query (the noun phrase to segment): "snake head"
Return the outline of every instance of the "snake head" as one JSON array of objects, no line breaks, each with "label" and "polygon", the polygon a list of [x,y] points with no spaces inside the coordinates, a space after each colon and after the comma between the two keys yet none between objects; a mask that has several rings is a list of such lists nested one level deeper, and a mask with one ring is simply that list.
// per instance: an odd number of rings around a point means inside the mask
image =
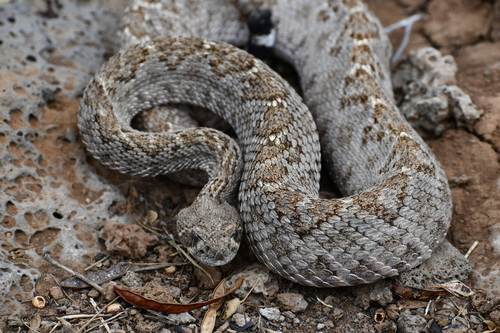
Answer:
[{"label": "snake head", "polygon": [[177,230],[181,241],[191,254],[201,263],[212,266],[218,266],[223,265],[231,261],[235,256],[239,248],[243,231],[242,223],[237,209],[225,202],[220,202],[211,197],[204,196],[197,198],[191,206],[180,211],[178,215],[177,226]]}]

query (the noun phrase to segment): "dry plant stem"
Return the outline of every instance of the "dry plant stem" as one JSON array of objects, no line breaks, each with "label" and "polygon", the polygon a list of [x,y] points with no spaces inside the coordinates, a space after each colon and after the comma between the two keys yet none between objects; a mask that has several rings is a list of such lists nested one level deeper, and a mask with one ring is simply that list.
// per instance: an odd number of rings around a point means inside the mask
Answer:
[{"label": "dry plant stem", "polygon": [[474,241],[473,243],[467,252],[464,256],[466,258],[468,258],[470,255],[475,249],[479,243],[479,241]]},{"label": "dry plant stem", "polygon": [[51,273],[50,276],[55,283],[61,288],[61,290],[66,297],[67,298],[72,302],[75,302],[70,296],[64,289],[61,285],[59,280],[55,278]]},{"label": "dry plant stem", "polygon": [[107,307],[108,306],[116,301],[119,297],[117,297],[114,299],[105,306],[103,307],[93,315],[92,316],[78,331],[77,333],[79,333],[83,332],[86,327],[105,310]]},{"label": "dry plant stem", "polygon": [[91,327],[87,328],[86,332],[91,332],[96,329],[100,327],[105,324],[107,324],[116,320],[120,319],[125,316],[125,313],[122,311],[111,317],[105,320],[104,321],[104,322],[99,324],[94,327]]},{"label": "dry plant stem", "polygon": [[66,271],[75,276],[81,280],[85,282],[94,288],[102,294],[105,295],[106,291],[101,287],[81,274],[75,271],[68,267],[63,265],[51,258],[49,254],[45,254],[44,258],[50,263]]},{"label": "dry plant stem", "polygon": [[85,268],[84,267],[84,271],[85,271],[89,270],[98,265],[102,263],[110,257],[108,254],[107,256],[106,256],[98,261],[93,263],[93,264],[90,265]]},{"label": "dry plant stem", "polygon": [[[93,307],[96,312],[97,313],[98,313],[102,312],[105,308],[100,309],[93,298],[89,298],[90,301]],[[109,327],[102,317],[100,317],[98,318],[100,322],[104,327],[108,333],[111,333]]]},{"label": "dry plant stem", "polygon": [[[166,268],[173,266],[183,266],[188,264],[184,262],[179,262],[177,263],[173,263],[157,264],[144,267],[138,267],[129,269],[129,271],[135,272],[139,272],[152,270],[156,270]],[[138,266],[141,264],[134,263],[133,266],[135,265],[139,265]]]}]

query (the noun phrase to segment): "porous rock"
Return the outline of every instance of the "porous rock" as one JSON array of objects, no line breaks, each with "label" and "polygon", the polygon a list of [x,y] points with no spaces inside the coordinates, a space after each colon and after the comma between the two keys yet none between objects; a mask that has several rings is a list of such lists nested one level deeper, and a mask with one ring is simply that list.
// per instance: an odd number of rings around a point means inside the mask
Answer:
[{"label": "porous rock", "polygon": [[[0,267],[8,269],[0,274],[7,283],[0,283],[0,297],[8,300],[10,312],[15,312],[17,299],[22,299],[32,290],[39,274],[38,267],[47,264],[41,255],[29,248],[43,248],[46,253],[57,254],[57,259],[64,263],[83,262],[75,259],[98,252],[96,226],[105,218],[110,216],[109,205],[124,199],[117,189],[100,179],[85,160],[84,149],[77,139],[76,114],[78,107],[78,98],[94,72],[101,65],[109,51],[103,45],[108,45],[116,28],[117,20],[110,10],[99,6],[98,1],[80,2],[61,1],[58,14],[41,11],[33,2],[13,2],[3,3],[0,9],[0,48],[0,191],[2,195],[0,206]],[[15,288],[22,275],[31,287]],[[30,269],[24,269],[28,261]]]},{"label": "porous rock", "polygon": [[454,280],[465,281],[471,273],[473,269],[473,264],[466,258],[454,247],[446,240],[434,252],[431,258],[419,266],[409,271],[403,272],[396,279],[399,285],[418,288],[425,288]]}]

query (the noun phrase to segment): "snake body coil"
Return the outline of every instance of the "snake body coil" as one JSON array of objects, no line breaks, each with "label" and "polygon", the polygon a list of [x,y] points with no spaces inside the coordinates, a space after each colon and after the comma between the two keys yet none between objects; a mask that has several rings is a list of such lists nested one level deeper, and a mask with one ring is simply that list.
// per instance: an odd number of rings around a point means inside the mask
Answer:
[{"label": "snake body coil", "polygon": [[[223,264],[234,257],[242,233],[240,215],[250,245],[257,257],[273,271],[292,281],[311,286],[332,287],[369,283],[414,267],[425,261],[444,238],[451,218],[451,198],[445,174],[426,144],[401,116],[392,97],[388,66],[390,46],[378,22],[360,1],[292,1],[288,0],[238,1],[239,9],[223,0],[185,1],[137,1],[129,9],[124,30],[129,44],[159,36],[147,29],[161,29],[184,38],[166,37],[127,47],[108,62],[87,87],[80,107],[79,128],[89,150],[104,163],[123,172],[152,175],[187,169],[204,169],[211,177],[192,206],[179,213],[178,229],[181,240],[198,259],[211,264]],[[271,9],[276,25],[276,54],[293,65],[299,75],[306,107],[291,87],[264,64],[238,49],[225,43],[208,41],[207,37],[240,45],[248,36],[239,16],[257,9],[261,4]],[[131,119],[141,111],[176,103],[191,104],[209,109],[226,119],[236,131],[242,151],[229,137],[212,129],[197,128],[161,133],[140,132],[130,126]],[[320,138],[323,157],[333,178],[345,197],[337,199],[319,198]],[[227,203],[235,191],[241,173],[238,212]]]}]

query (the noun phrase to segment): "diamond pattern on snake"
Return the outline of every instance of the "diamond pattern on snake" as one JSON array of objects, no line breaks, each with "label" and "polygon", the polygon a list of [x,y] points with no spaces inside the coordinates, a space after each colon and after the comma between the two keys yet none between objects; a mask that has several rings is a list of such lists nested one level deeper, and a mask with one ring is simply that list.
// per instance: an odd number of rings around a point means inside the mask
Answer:
[{"label": "diamond pattern on snake", "polygon": [[[379,22],[360,1],[320,0],[301,1],[283,0],[220,0],[200,1],[136,0],[128,9],[123,20],[122,49],[103,66],[86,89],[79,111],[79,129],[88,150],[103,163],[119,171],[144,175],[157,175],[188,169],[198,169],[207,172],[209,179],[192,205],[178,214],[179,237],[192,255],[202,262],[213,265],[225,264],[235,256],[243,233],[258,259],[277,274],[300,284],[321,287],[347,286],[368,283],[411,269],[428,259],[444,238],[451,219],[451,196],[445,174],[427,145],[402,117],[395,104],[391,89],[389,67],[391,48]],[[225,119],[236,132],[238,143],[223,133],[209,128],[176,128],[161,132],[138,131],[129,124],[139,112],[170,104],[188,104],[208,109]],[[294,67],[300,79],[302,97],[263,62],[234,46],[243,46],[250,38],[244,17],[263,8],[270,10],[276,30],[274,54]],[[325,161],[331,176],[342,193],[339,199],[324,199],[319,197],[320,158]],[[237,208],[229,204],[236,194],[238,199]]]}]

